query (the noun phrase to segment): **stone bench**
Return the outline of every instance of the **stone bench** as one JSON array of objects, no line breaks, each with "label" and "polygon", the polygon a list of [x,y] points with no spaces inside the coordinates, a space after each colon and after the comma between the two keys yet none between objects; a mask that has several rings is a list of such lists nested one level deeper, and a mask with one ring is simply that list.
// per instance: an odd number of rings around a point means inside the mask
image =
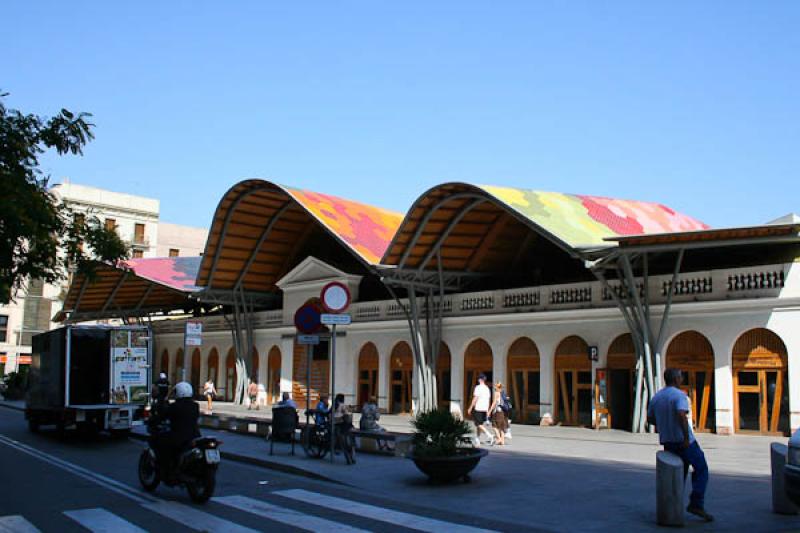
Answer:
[{"label": "stone bench", "polygon": [[410,453],[411,435],[386,431],[370,431],[357,429],[353,429],[351,433],[356,439],[357,449],[366,452],[381,453],[385,454],[405,457]]},{"label": "stone bench", "polygon": [[685,482],[684,465],[682,459],[675,454],[665,451],[658,451],[656,458],[656,493],[657,521],[660,526],[684,526],[685,522],[684,507],[684,498]]}]

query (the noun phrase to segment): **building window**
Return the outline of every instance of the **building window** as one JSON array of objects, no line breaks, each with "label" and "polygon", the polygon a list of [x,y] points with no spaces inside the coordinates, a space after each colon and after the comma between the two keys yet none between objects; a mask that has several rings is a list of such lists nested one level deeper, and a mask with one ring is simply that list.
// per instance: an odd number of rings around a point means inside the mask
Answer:
[{"label": "building window", "polygon": [[140,244],[144,244],[145,240],[145,225],[140,223],[136,223],[134,231],[134,243]]},{"label": "building window", "polygon": [[171,248],[169,250],[169,257],[178,257],[179,255],[179,249]]},{"label": "building window", "polygon": [[0,342],[7,342],[8,318],[8,316],[4,315],[0,315]]},{"label": "building window", "polygon": [[136,249],[138,250],[133,250],[133,254],[132,257],[135,258],[143,258],[143,250],[140,250]]},{"label": "building window", "polygon": [[116,223],[116,219],[112,218],[106,218],[105,221],[105,228],[112,231],[116,230],[117,225]]}]

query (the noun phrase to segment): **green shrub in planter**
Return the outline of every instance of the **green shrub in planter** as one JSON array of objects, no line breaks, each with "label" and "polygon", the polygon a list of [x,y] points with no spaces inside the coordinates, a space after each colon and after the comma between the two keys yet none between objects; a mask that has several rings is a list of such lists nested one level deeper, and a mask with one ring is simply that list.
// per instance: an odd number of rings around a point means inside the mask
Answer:
[{"label": "green shrub in planter", "polygon": [[472,431],[468,423],[464,420],[457,417],[447,409],[439,409],[421,413],[416,416],[412,423],[416,431],[413,436],[414,452],[414,457],[450,457],[459,454],[459,450],[466,448],[472,448],[472,443],[469,437]]}]

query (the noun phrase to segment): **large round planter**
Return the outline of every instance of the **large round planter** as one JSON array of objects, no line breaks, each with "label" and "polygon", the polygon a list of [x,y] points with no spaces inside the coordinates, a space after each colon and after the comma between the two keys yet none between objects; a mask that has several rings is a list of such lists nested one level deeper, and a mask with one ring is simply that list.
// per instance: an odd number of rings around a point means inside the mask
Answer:
[{"label": "large round planter", "polygon": [[428,476],[430,482],[435,483],[448,483],[460,479],[466,482],[470,481],[469,474],[477,465],[482,457],[488,456],[488,450],[477,448],[471,449],[461,449],[457,455],[448,457],[417,457],[412,455],[411,458],[419,469]]}]

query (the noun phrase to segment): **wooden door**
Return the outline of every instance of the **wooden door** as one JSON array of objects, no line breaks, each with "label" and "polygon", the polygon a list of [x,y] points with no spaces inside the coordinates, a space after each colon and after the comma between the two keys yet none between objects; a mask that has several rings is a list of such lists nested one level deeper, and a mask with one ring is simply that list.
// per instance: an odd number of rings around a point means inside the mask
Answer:
[{"label": "wooden door", "polygon": [[267,366],[267,381],[266,385],[267,389],[267,401],[271,404],[277,403],[280,399],[281,357],[280,349],[276,346],[272,346],[268,355]]},{"label": "wooden door", "polygon": [[390,360],[390,391],[389,406],[391,414],[411,413],[412,409],[411,401],[412,393],[413,359],[410,346],[404,342],[400,342],[393,348]]},{"label": "wooden door", "polygon": [[556,419],[565,425],[592,427],[592,409],[593,399],[591,365],[588,355],[588,344],[578,336],[572,336],[563,340],[556,349],[555,360],[555,391],[554,414]]},{"label": "wooden door", "polygon": [[374,344],[370,342],[364,345],[360,351],[358,373],[358,392],[357,405],[359,409],[373,396],[377,398],[378,394],[377,383],[378,385],[379,357],[377,349]]},{"label": "wooden door", "polygon": [[472,401],[474,388],[478,383],[478,378],[481,374],[485,374],[487,379],[487,384],[493,382],[493,356],[490,345],[483,339],[476,339],[470,343],[465,352],[464,363],[464,401],[463,410],[465,414]]},{"label": "wooden door", "polygon": [[437,396],[439,408],[449,410],[450,406],[451,392],[451,355],[449,349],[446,344],[442,343],[440,347],[440,351],[438,356],[436,372],[437,378]]},{"label": "wooden door", "polygon": [[686,331],[675,337],[670,343],[667,349],[666,362],[666,368],[676,368],[682,371],[683,379],[683,384],[681,388],[686,392],[690,400],[691,417],[695,432],[709,432],[715,428],[714,354],[710,342],[701,333],[694,331]]},{"label": "wooden door", "polygon": [[538,349],[534,342],[527,338],[520,338],[515,341],[509,349],[507,366],[508,370],[508,377],[506,389],[513,405],[512,420],[517,423],[525,423],[534,424],[539,422],[540,416],[540,358]]}]

